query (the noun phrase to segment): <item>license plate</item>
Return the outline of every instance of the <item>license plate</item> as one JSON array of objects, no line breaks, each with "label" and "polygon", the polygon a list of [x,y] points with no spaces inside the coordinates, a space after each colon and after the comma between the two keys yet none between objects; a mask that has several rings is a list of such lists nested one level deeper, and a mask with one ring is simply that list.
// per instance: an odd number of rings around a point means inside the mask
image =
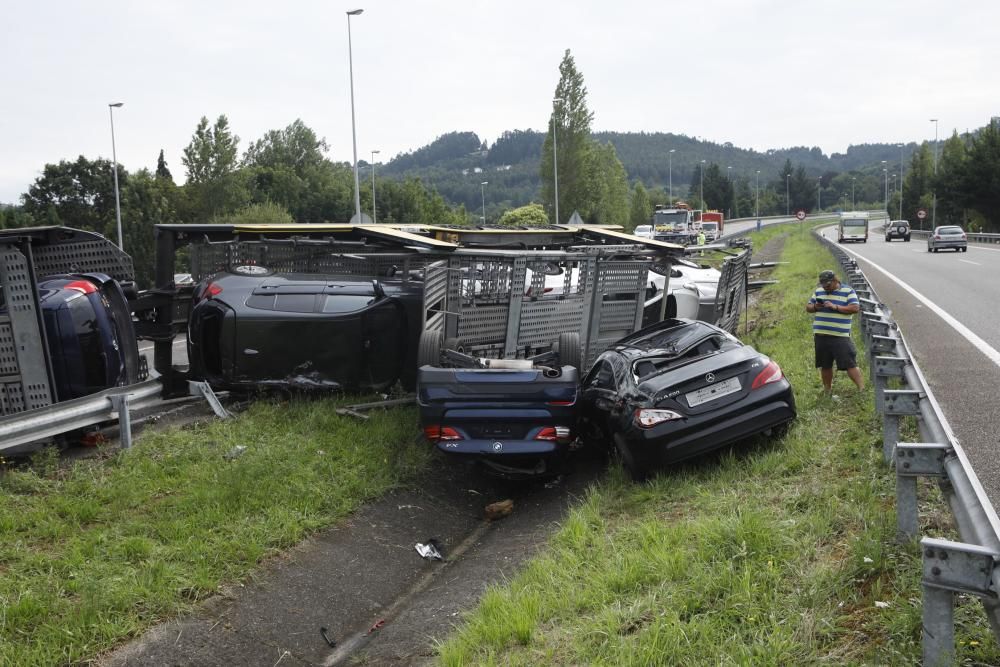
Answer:
[{"label": "license plate", "polygon": [[686,399],[690,407],[694,407],[737,392],[742,388],[738,378],[730,378],[730,379],[708,386],[686,394]]}]

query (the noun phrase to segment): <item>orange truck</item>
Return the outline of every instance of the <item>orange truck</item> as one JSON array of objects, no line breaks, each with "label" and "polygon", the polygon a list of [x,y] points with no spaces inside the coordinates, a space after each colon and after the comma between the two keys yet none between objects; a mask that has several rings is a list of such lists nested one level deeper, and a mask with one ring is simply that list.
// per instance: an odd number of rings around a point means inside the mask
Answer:
[{"label": "orange truck", "polygon": [[724,217],[722,212],[711,210],[702,212],[701,217],[701,230],[705,235],[707,242],[713,242],[717,240],[722,236],[723,232]]}]

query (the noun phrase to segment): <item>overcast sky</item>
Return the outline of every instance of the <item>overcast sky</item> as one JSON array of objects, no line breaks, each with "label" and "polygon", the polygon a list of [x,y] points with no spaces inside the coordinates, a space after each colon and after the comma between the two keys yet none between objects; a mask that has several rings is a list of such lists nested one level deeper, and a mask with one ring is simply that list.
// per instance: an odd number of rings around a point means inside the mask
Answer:
[{"label": "overcast sky", "polygon": [[0,27],[0,133],[0,202],[15,202],[50,161],[112,156],[108,102],[125,102],[115,113],[117,156],[126,169],[154,168],[161,147],[176,180],[183,181],[181,154],[201,116],[227,115],[243,149],[268,130],[283,128],[298,117],[328,141],[332,160],[352,161],[346,9],[363,8],[365,13],[351,18],[359,159],[387,160],[452,131],[472,131],[491,143],[506,129],[544,129],[563,52],[570,49],[585,80],[596,130],[670,132],[761,150],[801,145],[818,146],[826,153],[845,151],[849,144],[924,140],[935,136],[931,118],[940,118],[940,136],[980,126],[1000,112],[1000,3],[989,0],[906,1],[724,0],[576,2],[458,0],[259,1],[169,0],[165,2],[2,0]]}]

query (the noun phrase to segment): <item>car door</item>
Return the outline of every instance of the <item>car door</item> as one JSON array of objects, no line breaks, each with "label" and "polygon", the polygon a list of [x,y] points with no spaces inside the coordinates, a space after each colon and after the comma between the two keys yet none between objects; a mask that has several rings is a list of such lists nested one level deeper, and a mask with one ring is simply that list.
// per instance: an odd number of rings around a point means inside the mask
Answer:
[{"label": "car door", "polygon": [[606,355],[600,358],[588,374],[583,383],[581,394],[581,430],[585,439],[609,441],[612,430],[611,423],[620,407],[618,390],[612,365]]}]

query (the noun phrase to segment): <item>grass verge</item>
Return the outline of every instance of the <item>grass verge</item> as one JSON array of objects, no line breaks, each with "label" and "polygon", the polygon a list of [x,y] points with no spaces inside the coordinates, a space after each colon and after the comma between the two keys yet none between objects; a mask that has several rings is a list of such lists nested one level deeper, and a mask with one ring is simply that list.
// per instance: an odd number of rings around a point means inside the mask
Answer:
[{"label": "grass verge", "polygon": [[[776,234],[785,234],[783,262],[773,275],[781,281],[762,292],[747,341],[779,362],[795,389],[799,417],[787,434],[777,439],[758,438],[708,458],[667,470],[648,484],[632,485],[615,469],[572,511],[547,548],[508,584],[490,588],[438,652],[444,665],[693,665],[917,664],[921,657],[920,557],[916,544],[896,544],[893,477],[881,460],[881,423],[874,411],[871,388],[859,394],[844,373],[837,373],[834,389],[840,400],[823,398],[813,362],[811,319],[803,310],[819,270],[835,265],[828,252],[807,234],[778,227],[753,235],[757,247]],[[959,662],[971,664],[1000,664],[1000,655],[978,600],[960,600],[956,612]],[[941,536],[937,526],[949,523],[941,498],[921,519],[934,524],[930,533]]]},{"label": "grass verge", "polygon": [[68,664],[83,661],[216,592],[222,584],[249,576],[261,561],[300,541],[307,533],[330,524],[424,468],[430,451],[416,440],[415,409],[375,412],[366,423],[334,414],[334,400],[258,403],[237,419],[144,434],[133,449],[60,467],[54,451],[38,455],[32,467],[0,473],[0,665]]}]

